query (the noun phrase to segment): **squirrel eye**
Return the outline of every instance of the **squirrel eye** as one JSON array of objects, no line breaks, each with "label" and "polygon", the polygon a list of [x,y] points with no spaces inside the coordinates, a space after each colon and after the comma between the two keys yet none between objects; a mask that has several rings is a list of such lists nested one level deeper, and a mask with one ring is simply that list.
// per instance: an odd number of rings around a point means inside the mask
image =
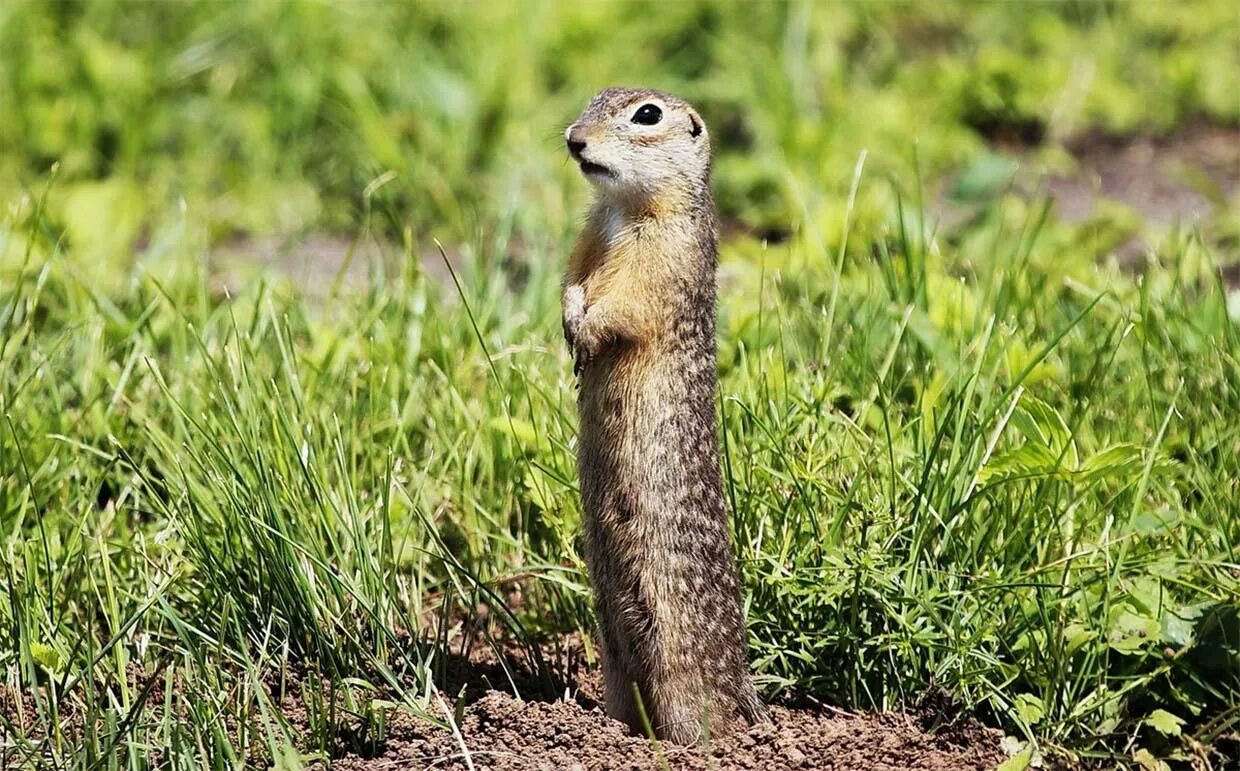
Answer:
[{"label": "squirrel eye", "polygon": [[660,122],[663,116],[662,110],[657,105],[648,103],[639,107],[631,119],[632,122],[643,125],[654,125]]}]

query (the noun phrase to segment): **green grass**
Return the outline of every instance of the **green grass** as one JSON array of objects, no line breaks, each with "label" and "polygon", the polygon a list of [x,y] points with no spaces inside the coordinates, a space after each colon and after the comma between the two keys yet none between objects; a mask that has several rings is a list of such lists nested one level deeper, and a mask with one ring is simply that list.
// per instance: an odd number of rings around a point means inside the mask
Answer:
[{"label": "green grass", "polygon": [[[676,6],[648,19],[637,6],[540,7],[527,13],[388,6],[4,6],[0,22],[0,194],[8,197],[0,228],[0,662],[4,692],[31,697],[0,729],[13,761],[76,768],[156,765],[229,767],[260,757],[293,767],[340,744],[381,738],[388,702],[442,719],[434,694],[452,614],[489,606],[492,633],[530,642],[591,624],[574,466],[575,390],[559,329],[558,274],[587,191],[561,156],[558,133],[595,86],[618,80],[671,87],[702,103],[718,144],[718,185],[723,213],[752,229],[791,232],[777,245],[742,236],[724,243],[721,274],[720,403],[730,515],[745,579],[753,665],[767,698],[800,691],[846,706],[884,709],[943,699],[1049,751],[1131,759],[1139,749],[1170,760],[1240,732],[1240,330],[1215,269],[1236,246],[1236,207],[1225,204],[1199,228],[1139,228],[1157,247],[1138,276],[1100,257],[1101,220],[1073,228],[992,180],[957,227],[934,221],[937,179],[991,166],[976,124],[1047,133],[1038,162],[1061,163],[1055,137],[1089,129],[1173,131],[1188,120],[1240,121],[1226,55],[1240,40],[1240,19],[1221,1],[1194,5],[1070,3],[1017,13],[1009,6]],[[219,277],[206,255],[232,234],[340,230],[387,251],[367,280],[307,292],[271,271],[258,282]],[[305,732],[284,722],[271,684],[296,690],[312,714]],[[435,278],[436,236],[461,263],[452,287]],[[1096,74],[1083,93],[1064,88],[1075,62]]]}]

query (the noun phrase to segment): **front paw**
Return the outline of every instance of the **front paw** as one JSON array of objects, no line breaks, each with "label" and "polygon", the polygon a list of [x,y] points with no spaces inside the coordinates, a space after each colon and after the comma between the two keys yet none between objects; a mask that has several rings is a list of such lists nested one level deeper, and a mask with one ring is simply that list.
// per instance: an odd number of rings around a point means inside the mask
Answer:
[{"label": "front paw", "polygon": [[580,376],[588,364],[597,357],[601,348],[602,341],[590,324],[578,324],[571,346],[574,360],[574,374]]},{"label": "front paw", "polygon": [[566,341],[575,354],[576,342],[579,335],[579,330],[585,315],[585,300],[584,291],[581,286],[576,285],[566,288],[563,300],[563,314],[562,318],[564,335]]}]

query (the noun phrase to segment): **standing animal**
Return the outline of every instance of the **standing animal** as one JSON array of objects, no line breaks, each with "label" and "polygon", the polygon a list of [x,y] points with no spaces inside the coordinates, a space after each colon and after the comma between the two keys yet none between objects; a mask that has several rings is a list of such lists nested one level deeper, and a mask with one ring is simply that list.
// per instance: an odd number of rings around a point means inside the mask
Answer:
[{"label": "standing animal", "polygon": [[738,575],[728,535],[719,458],[716,413],[716,213],[710,186],[710,141],[704,121],[690,104],[672,95],[645,89],[609,88],[600,91],[566,132],[567,149],[595,190],[596,198],[568,263],[563,289],[563,325],[580,380],[578,458],[586,550],[602,641],[605,697],[608,714],[641,731],[643,710],[657,737],[683,744],[696,742],[706,728],[716,734],[736,713],[753,723],[766,715],[749,676]]}]

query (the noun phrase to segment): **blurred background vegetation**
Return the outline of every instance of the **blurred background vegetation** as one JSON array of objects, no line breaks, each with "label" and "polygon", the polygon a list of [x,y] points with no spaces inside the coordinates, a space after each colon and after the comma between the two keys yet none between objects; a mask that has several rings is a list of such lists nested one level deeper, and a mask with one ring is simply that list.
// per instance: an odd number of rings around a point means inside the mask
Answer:
[{"label": "blurred background vegetation", "polygon": [[[995,151],[1038,163],[1046,171],[1071,173],[1075,160],[1056,149],[1078,135],[1167,135],[1193,123],[1240,124],[1240,25],[1231,0],[1180,2],[1081,1],[1058,3],[498,3],[462,9],[450,3],[5,3],[0,14],[0,196],[38,189],[55,162],[61,175],[47,212],[73,245],[124,252],[179,215],[182,200],[214,241],[242,234],[355,230],[367,185],[391,171],[396,175],[375,194],[390,233],[406,226],[449,242],[467,239],[511,208],[518,228],[559,232],[578,214],[574,169],[563,161],[560,132],[594,91],[605,84],[643,84],[680,93],[699,105],[714,128],[719,198],[726,219],[759,235],[781,235],[804,219],[821,219],[830,245],[858,153],[869,150],[872,171],[893,176],[908,193],[919,178],[935,180],[972,169],[974,185],[1002,184],[1004,164],[985,163]],[[885,191],[876,185],[862,191],[861,222],[885,212]]]}]

